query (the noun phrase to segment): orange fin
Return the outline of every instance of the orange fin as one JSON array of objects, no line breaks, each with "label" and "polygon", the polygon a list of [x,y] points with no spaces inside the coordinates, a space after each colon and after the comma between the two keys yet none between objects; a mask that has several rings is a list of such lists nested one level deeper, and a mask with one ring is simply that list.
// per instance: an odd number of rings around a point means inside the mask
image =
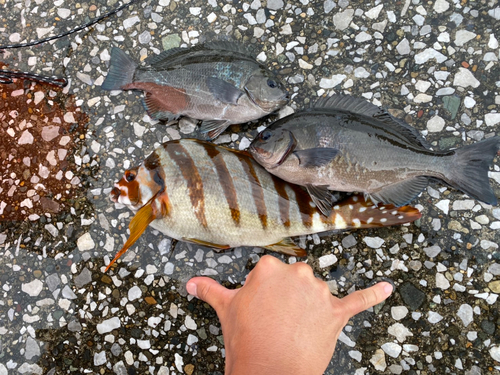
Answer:
[{"label": "orange fin", "polygon": [[216,244],[206,241],[190,238],[183,238],[183,241],[185,241],[197,244],[203,246],[205,246],[219,249],[223,250],[231,248],[229,245],[226,245]]},{"label": "orange fin", "polygon": [[151,202],[148,202],[148,204],[144,205],[135,215],[130,222],[129,227],[130,231],[130,235],[128,239],[122,248],[106,268],[105,273],[115,263],[117,259],[121,257],[137,240],[140,237],[147,227],[156,217],[153,212]]},{"label": "orange fin", "polygon": [[303,249],[299,247],[289,238],[286,238],[281,241],[275,244],[264,246],[264,248],[269,250],[292,256],[303,257],[307,255],[307,252]]},{"label": "orange fin", "polygon": [[371,201],[366,199],[361,195],[354,195],[346,199],[335,203],[332,213],[328,219],[334,222],[337,229],[356,228],[366,228],[399,225],[412,222],[418,219],[422,216],[419,210],[411,206],[406,206],[396,207],[391,204],[384,204],[374,205]]}]

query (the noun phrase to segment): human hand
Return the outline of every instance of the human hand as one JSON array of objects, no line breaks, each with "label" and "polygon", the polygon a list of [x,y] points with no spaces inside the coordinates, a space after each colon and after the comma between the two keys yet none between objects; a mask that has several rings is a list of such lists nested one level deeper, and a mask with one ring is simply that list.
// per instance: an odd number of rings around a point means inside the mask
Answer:
[{"label": "human hand", "polygon": [[256,375],[279,374],[323,374],[333,354],[338,336],[351,317],[385,300],[393,291],[391,284],[382,282],[364,290],[357,291],[341,299],[332,296],[325,282],[315,277],[310,266],[304,263],[286,264],[266,254],[249,274],[243,287],[235,290],[227,289],[212,279],[205,277],[195,277],[188,281],[186,286],[188,293],[210,304],[216,311],[221,323],[226,352],[225,375],[252,374]]}]

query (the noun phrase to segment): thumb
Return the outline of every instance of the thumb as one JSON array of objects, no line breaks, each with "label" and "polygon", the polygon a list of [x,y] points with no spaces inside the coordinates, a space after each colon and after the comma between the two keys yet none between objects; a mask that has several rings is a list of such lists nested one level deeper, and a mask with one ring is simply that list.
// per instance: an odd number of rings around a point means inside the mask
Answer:
[{"label": "thumb", "polygon": [[393,290],[393,286],[387,282],[381,282],[369,288],[362,290],[356,291],[341,299],[341,303],[344,309],[349,315],[351,317],[363,311],[380,303],[389,297]]},{"label": "thumb", "polygon": [[219,315],[223,312],[224,308],[237,291],[228,289],[221,285],[216,281],[207,277],[194,277],[187,282],[186,289],[188,293],[210,304],[216,311]]}]

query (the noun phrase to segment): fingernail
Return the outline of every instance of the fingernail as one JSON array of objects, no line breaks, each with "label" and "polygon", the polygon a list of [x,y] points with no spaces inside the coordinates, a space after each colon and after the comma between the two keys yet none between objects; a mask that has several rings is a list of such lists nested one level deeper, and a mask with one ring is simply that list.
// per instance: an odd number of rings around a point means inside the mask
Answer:
[{"label": "fingernail", "polygon": [[386,283],[385,287],[384,285],[384,292],[388,295],[392,294],[393,290],[393,286],[389,283]]},{"label": "fingernail", "polygon": [[192,282],[188,282],[186,285],[186,289],[189,294],[194,296],[197,297],[197,287],[196,283]]}]

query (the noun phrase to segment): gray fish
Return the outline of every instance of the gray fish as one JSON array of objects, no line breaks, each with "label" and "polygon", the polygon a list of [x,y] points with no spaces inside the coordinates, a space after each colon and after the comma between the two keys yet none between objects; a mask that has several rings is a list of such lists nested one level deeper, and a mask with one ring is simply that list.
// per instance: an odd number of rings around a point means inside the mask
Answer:
[{"label": "gray fish", "polygon": [[330,190],[349,192],[362,192],[370,196],[373,201],[393,204],[399,206],[406,204],[416,197],[428,184],[430,179],[438,179],[480,201],[493,205],[497,205],[497,199],[489,183],[488,170],[500,146],[500,137],[496,136],[455,150],[443,151],[433,151],[415,128],[391,116],[388,112],[364,100],[342,95],[335,95],[329,98],[321,99],[312,108],[292,114],[273,123],[253,140],[249,150],[257,161],[271,173],[289,182],[305,186],[316,204],[326,215],[330,212],[333,199]]},{"label": "gray fish", "polygon": [[160,120],[167,120],[185,116],[203,121],[201,131],[211,138],[215,138],[230,125],[252,121],[265,116],[279,109],[289,101],[289,94],[275,74],[256,61],[255,57],[244,46],[231,42],[212,42],[189,48],[174,48],[163,52],[146,60],[147,67],[141,68],[124,52],[115,46],[111,52],[110,68],[107,76],[101,87],[105,90],[141,90],[145,92],[144,105],[150,117]]}]

